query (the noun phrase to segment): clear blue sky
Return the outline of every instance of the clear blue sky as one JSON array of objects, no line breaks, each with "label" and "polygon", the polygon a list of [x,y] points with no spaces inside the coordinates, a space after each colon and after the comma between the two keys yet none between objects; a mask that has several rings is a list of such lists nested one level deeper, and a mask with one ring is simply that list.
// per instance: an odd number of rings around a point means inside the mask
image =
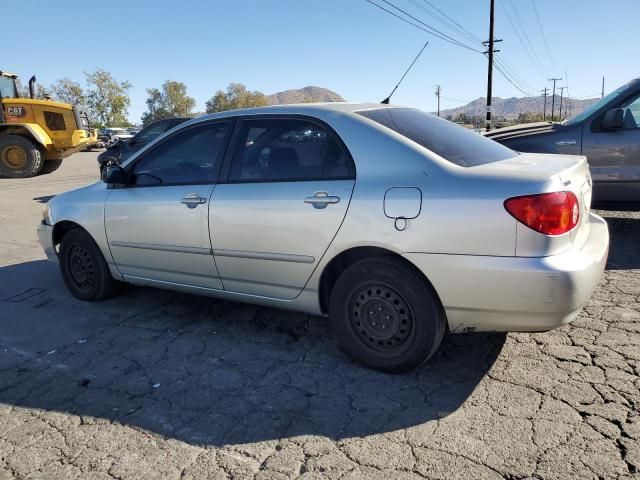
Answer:
[{"label": "clear blue sky", "polygon": [[[166,79],[184,81],[190,95],[196,98],[198,110],[204,110],[204,101],[233,81],[267,93],[313,85],[331,88],[350,101],[379,101],[387,95],[426,39],[431,43],[394,97],[394,102],[435,111],[434,85],[442,85],[442,108],[450,108],[486,94],[486,59],[481,55],[442,41],[395,18],[363,0],[236,0],[232,1],[156,0],[90,2],[70,0],[0,0],[3,17],[18,20],[20,35],[6,21],[0,68],[19,74],[25,81],[33,72],[44,86],[66,76],[84,84],[84,72],[100,67],[133,84],[129,117],[136,122],[145,109],[146,88],[159,87]],[[640,74],[638,58],[638,24],[640,8],[639,0],[534,0],[555,66],[549,58],[531,0],[496,0],[496,37],[505,40],[497,46],[504,62],[536,91],[550,85],[547,76],[568,77],[571,97],[583,97],[600,91],[603,74],[607,92]],[[483,40],[488,37],[489,0],[428,0],[471,33]],[[430,8],[424,0],[389,0],[421,21],[471,45],[471,40],[464,39],[420,8]],[[525,96],[495,71],[494,97]],[[528,55],[509,21],[505,8],[529,50]],[[392,10],[383,0],[374,0],[386,8]]]}]

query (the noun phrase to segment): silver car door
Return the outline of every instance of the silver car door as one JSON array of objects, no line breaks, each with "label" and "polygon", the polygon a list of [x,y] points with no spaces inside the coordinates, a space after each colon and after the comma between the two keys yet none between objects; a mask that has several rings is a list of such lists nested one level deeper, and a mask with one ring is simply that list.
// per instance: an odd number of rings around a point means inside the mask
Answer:
[{"label": "silver car door", "polygon": [[355,170],[349,153],[337,137],[324,126],[301,119],[272,118],[245,120],[240,128],[228,176],[228,182],[219,184],[213,192],[210,219],[212,242],[215,258],[225,290],[283,299],[292,299],[300,292],[338,231],[347,211],[355,181]]},{"label": "silver car door", "polygon": [[594,199],[598,201],[640,201],[640,97],[637,96],[618,106],[624,110],[624,127],[618,130],[610,131],[602,131],[599,127],[600,116],[591,123],[586,125],[583,134],[583,145],[582,154],[587,156],[595,186],[594,191]]},{"label": "silver car door", "polygon": [[105,210],[105,226],[110,249],[118,269],[126,277],[134,281],[139,279],[216,289],[222,288],[211,250],[208,223],[208,209],[210,198],[219,174],[220,164],[228,138],[229,122],[218,122],[184,129],[173,135],[145,154],[130,167],[130,186],[112,189],[106,201]]}]

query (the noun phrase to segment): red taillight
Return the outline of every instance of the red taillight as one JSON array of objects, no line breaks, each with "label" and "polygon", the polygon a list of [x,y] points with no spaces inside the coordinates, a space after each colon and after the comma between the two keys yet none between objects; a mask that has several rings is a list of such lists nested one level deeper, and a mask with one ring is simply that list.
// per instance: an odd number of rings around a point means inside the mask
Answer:
[{"label": "red taillight", "polygon": [[548,235],[560,235],[568,232],[576,226],[579,220],[579,201],[573,192],[566,191],[516,197],[508,199],[504,203],[506,210],[519,221],[536,231]]}]

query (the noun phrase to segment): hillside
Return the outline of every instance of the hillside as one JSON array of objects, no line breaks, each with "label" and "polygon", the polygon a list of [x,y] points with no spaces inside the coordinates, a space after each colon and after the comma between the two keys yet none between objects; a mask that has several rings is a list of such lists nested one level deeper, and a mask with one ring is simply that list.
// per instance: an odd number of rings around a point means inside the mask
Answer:
[{"label": "hillside", "polygon": [[328,89],[314,86],[308,86],[300,89],[292,89],[266,96],[267,97],[269,104],[283,104],[300,103],[323,102],[335,102],[346,101],[338,94]]},{"label": "hillside", "polygon": [[[493,97],[493,113],[494,117],[502,117],[512,120],[517,118],[520,113],[542,113],[543,109],[543,97],[524,97],[520,98],[514,97],[504,99],[497,97]],[[464,114],[470,116],[477,116],[484,117],[486,110],[486,97],[481,97],[465,105],[454,109],[441,110],[441,116],[446,117],[450,116],[455,117],[459,114]],[[579,113],[589,106],[596,102],[598,98],[581,100],[575,99],[570,99],[569,110],[569,115],[573,116]],[[555,110],[557,114],[560,103],[560,95],[555,95]],[[551,95],[547,99],[547,115],[551,114]],[[563,101],[563,112],[565,107],[566,97]]]}]

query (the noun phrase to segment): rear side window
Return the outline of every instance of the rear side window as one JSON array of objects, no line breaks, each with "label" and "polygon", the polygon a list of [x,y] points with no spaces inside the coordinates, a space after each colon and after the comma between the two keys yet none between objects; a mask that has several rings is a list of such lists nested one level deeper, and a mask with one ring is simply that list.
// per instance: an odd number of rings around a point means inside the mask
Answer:
[{"label": "rear side window", "polygon": [[238,138],[229,175],[229,181],[240,182],[300,181],[322,179],[350,179],[355,177],[355,171],[351,159],[332,134],[317,124],[302,120],[282,119],[266,119],[262,120],[245,120]]},{"label": "rear side window", "polygon": [[382,108],[372,110],[362,111],[357,113],[393,130],[454,164],[465,167],[472,167],[507,159],[516,156],[516,152],[471,130],[462,127],[443,119],[416,109],[402,108]]}]

